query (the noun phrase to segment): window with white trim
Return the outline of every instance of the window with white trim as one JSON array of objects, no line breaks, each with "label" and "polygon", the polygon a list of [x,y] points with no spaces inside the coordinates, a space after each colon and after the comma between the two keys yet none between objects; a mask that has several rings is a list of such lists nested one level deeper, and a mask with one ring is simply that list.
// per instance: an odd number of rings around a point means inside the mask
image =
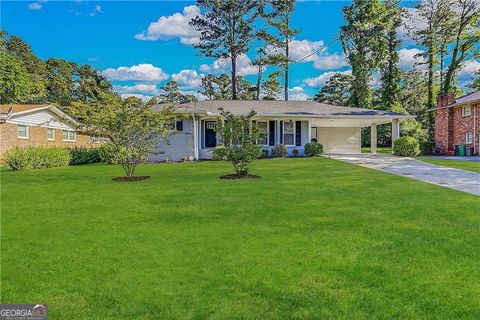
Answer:
[{"label": "window with white trim", "polygon": [[63,130],[63,141],[75,142],[76,140],[76,132],[74,131],[67,130]]},{"label": "window with white trim", "polygon": [[283,141],[285,145],[294,145],[294,140],[295,126],[293,122],[294,121],[284,121],[283,126]]},{"label": "window with white trim", "polygon": [[257,125],[258,125],[259,131],[259,137],[257,143],[259,145],[267,145],[268,143],[268,123],[264,121],[259,121]]},{"label": "window with white trim", "polygon": [[17,137],[20,139],[29,139],[29,127],[25,125],[17,125]]},{"label": "window with white trim", "polygon": [[47,128],[47,140],[50,141],[55,141],[55,129]]},{"label": "window with white trim", "polygon": [[462,107],[462,117],[466,117],[471,116],[471,106],[466,106]]},{"label": "window with white trim", "polygon": [[466,133],[465,138],[465,143],[468,144],[472,144],[473,142],[473,137],[472,133]]}]

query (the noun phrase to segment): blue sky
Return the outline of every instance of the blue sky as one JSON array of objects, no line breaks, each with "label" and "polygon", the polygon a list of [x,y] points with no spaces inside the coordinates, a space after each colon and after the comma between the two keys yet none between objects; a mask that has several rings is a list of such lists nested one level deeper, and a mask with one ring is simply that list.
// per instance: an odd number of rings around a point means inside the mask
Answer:
[{"label": "blue sky", "polygon": [[[42,58],[56,57],[82,64],[87,63],[104,72],[114,84],[117,91],[125,95],[133,94],[147,96],[157,94],[162,84],[171,79],[177,80],[185,92],[196,93],[203,73],[230,73],[229,62],[199,56],[191,44],[196,41],[198,34],[188,26],[188,20],[198,12],[193,1],[119,1],[1,1],[1,27],[12,34],[18,35],[31,45],[35,54]],[[293,27],[301,30],[292,44],[292,58],[298,59],[312,52],[335,37],[343,23],[342,9],[349,1],[303,1],[297,3],[292,22]],[[336,41],[325,50],[291,67],[291,98],[302,100],[318,91],[332,73],[336,71],[346,72],[350,69],[342,53],[340,42]],[[414,56],[421,49],[406,40],[400,53],[402,69],[413,68]],[[250,80],[254,80],[254,71],[249,62],[254,56],[254,47],[248,54],[239,60],[239,70]],[[462,81],[468,82],[474,72],[480,65],[479,61],[470,61],[461,75]],[[411,7],[414,2],[402,2],[404,6]]]}]

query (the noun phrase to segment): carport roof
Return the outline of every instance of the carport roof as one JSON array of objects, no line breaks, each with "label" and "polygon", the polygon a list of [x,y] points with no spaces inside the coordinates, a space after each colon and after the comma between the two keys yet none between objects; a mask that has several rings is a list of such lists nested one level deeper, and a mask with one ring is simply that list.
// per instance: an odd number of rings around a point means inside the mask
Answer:
[{"label": "carport roof", "polygon": [[[210,100],[206,101],[196,102],[176,106],[177,111],[197,114],[216,115],[220,114],[220,108],[234,114],[246,114],[253,110],[257,113],[257,116],[275,116],[298,117],[352,117],[356,118],[360,117],[377,118],[375,117],[386,118],[404,118],[413,116],[398,113],[378,110],[337,106],[309,101],[281,101],[251,100]],[[153,108],[162,109],[164,105],[157,105]]]}]

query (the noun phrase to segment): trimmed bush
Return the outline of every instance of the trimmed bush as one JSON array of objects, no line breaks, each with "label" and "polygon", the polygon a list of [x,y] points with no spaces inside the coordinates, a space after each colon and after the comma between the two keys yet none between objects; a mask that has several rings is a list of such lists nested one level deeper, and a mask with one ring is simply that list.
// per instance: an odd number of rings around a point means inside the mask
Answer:
[{"label": "trimmed bush", "polygon": [[270,152],[269,151],[268,149],[261,149],[258,156],[259,159],[263,159],[268,157]]},{"label": "trimmed bush", "polygon": [[435,142],[431,141],[424,141],[420,142],[420,154],[423,155],[431,155],[435,153]]},{"label": "trimmed bush", "polygon": [[419,144],[418,140],[412,137],[402,137],[395,140],[394,143],[393,153],[396,155],[400,156],[413,157],[419,154],[420,150],[419,148]]},{"label": "trimmed bush", "polygon": [[90,148],[91,149],[81,147],[78,147],[70,149],[70,153],[72,158],[70,162],[70,165],[75,165],[88,164],[101,162],[101,160],[98,149]]},{"label": "trimmed bush", "polygon": [[214,160],[218,161],[222,161],[227,160],[227,152],[226,148],[222,145],[218,146],[216,146],[213,151],[212,158]]},{"label": "trimmed bush", "polygon": [[110,143],[104,143],[98,148],[98,152],[99,156],[101,162],[104,162],[108,164],[113,164],[114,160],[113,159],[114,150],[113,152],[113,145]]},{"label": "trimmed bush", "polygon": [[299,157],[300,154],[298,149],[293,149],[292,152],[292,157]]},{"label": "trimmed bush", "polygon": [[288,149],[286,145],[282,144],[276,144],[272,150],[272,156],[275,157],[286,157],[288,154]]},{"label": "trimmed bush", "polygon": [[7,152],[4,159],[3,163],[13,170],[25,170],[47,168],[66,166],[68,166],[71,160],[71,155],[69,150],[61,147],[35,147],[21,148],[17,147]]},{"label": "trimmed bush", "polygon": [[310,143],[305,144],[305,152],[306,156],[311,157],[317,157],[323,154],[323,145],[319,143],[314,142],[310,142]]}]

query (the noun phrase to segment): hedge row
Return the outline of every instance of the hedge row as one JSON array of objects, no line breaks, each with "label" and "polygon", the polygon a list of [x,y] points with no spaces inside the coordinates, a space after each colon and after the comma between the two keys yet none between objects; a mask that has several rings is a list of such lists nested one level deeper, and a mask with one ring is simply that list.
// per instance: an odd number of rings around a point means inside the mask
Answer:
[{"label": "hedge row", "polygon": [[60,147],[33,147],[21,148],[17,147],[8,151],[3,159],[3,163],[11,169],[15,171],[18,170],[24,170],[59,167],[70,165],[91,164],[89,163],[101,162],[98,149],[76,148],[71,149]]}]

